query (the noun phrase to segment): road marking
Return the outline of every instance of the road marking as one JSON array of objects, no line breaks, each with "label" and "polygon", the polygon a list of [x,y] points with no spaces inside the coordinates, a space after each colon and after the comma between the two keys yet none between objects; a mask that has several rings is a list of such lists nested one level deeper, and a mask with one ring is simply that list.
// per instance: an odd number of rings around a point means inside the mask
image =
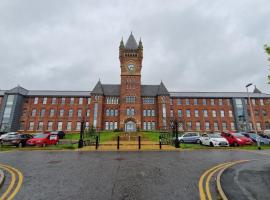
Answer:
[{"label": "road marking", "polygon": [[[199,191],[200,199],[203,200],[212,200],[212,195],[210,189],[210,183],[211,179],[215,173],[219,171],[220,170],[224,169],[224,170],[236,164],[249,161],[250,160],[238,160],[240,161],[229,162],[223,163],[215,166],[211,168],[204,172],[202,176],[200,177],[199,182]],[[206,177],[205,186],[204,188],[204,181]]]},{"label": "road marking", "polygon": [[[23,176],[21,172],[17,169],[11,166],[3,164],[0,164],[0,168],[1,168],[7,171],[11,174],[11,179],[10,184],[9,184],[7,189],[4,194],[0,197],[0,200],[12,200],[18,192],[20,189],[23,182]],[[16,183],[17,181],[17,185]]]}]

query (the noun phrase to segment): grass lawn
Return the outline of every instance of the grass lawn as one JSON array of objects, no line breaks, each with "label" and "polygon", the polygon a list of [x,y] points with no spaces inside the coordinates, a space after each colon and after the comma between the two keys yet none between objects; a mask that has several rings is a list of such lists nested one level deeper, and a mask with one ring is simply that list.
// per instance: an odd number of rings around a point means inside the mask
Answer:
[{"label": "grass lawn", "polygon": [[159,132],[141,132],[142,136],[151,141],[158,142],[159,142],[159,138],[160,134]]},{"label": "grass lawn", "polygon": [[[119,132],[103,131],[101,132],[100,133],[100,142],[103,142],[113,140],[119,135]],[[80,136],[80,134],[78,133],[69,133],[71,134],[66,134],[65,139],[66,140],[79,140]]]}]

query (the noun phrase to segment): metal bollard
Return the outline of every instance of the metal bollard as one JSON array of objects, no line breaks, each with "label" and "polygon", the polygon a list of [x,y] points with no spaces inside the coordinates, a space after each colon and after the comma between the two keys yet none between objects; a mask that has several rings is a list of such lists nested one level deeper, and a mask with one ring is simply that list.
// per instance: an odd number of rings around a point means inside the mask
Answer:
[{"label": "metal bollard", "polygon": [[141,137],[140,135],[138,139],[140,140],[138,140],[139,144],[138,142],[139,146],[139,149],[141,149]]},{"label": "metal bollard", "polygon": [[98,149],[99,144],[98,140],[99,142],[99,138],[100,137],[96,136],[96,144],[95,149]]},{"label": "metal bollard", "polygon": [[159,148],[162,149],[161,136],[159,136]]},{"label": "metal bollard", "polygon": [[120,136],[118,136],[117,139],[117,149],[119,149],[120,143]]}]

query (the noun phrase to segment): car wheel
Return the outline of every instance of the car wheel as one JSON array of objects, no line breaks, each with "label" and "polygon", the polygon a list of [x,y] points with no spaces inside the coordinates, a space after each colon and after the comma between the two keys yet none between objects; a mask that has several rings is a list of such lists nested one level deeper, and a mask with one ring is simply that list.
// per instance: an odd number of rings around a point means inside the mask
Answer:
[{"label": "car wheel", "polygon": [[239,144],[235,142],[233,144],[234,148],[235,147],[239,146]]},{"label": "car wheel", "polygon": [[22,148],[23,144],[21,143],[19,143],[18,146],[20,148]]},{"label": "car wheel", "polygon": [[43,142],[42,147],[46,147],[46,143],[44,143]]},{"label": "car wheel", "polygon": [[182,140],[180,140],[180,143],[184,143],[184,141]]},{"label": "car wheel", "polygon": [[203,145],[202,141],[198,142],[201,144],[199,145]]},{"label": "car wheel", "polygon": [[264,142],[260,142],[261,145],[264,145]]},{"label": "car wheel", "polygon": [[214,147],[213,143],[211,142],[210,141],[210,146],[213,147]]},{"label": "car wheel", "polygon": [[60,144],[59,143],[58,140],[55,144],[56,145]]},{"label": "car wheel", "polygon": [[198,144],[200,144],[201,141],[199,139],[195,142]]}]

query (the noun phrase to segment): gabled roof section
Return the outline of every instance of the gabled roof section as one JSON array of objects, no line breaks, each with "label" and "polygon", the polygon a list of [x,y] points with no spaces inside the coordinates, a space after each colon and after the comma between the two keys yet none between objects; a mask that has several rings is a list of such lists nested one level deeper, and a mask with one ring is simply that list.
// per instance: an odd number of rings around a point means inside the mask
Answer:
[{"label": "gabled roof section", "polygon": [[263,93],[255,86],[253,93]]},{"label": "gabled roof section", "polygon": [[24,88],[20,86],[18,86],[14,88],[5,92],[7,94],[16,94],[27,95],[29,91]]},{"label": "gabled roof section", "polygon": [[91,93],[92,94],[103,95],[104,94],[102,85],[100,80],[99,80],[94,88]]},{"label": "gabled roof section", "polygon": [[118,84],[102,84],[103,91],[105,96],[120,96],[120,85]]},{"label": "gabled roof section", "polygon": [[157,95],[165,95],[169,96],[170,94],[165,86],[162,81],[161,82],[158,89]]},{"label": "gabled roof section", "polygon": [[157,96],[158,91],[159,87],[159,85],[141,85],[141,96],[149,97],[153,97]]},{"label": "gabled roof section", "polygon": [[135,50],[138,49],[138,45],[132,33],[132,31],[125,45],[125,49]]}]

